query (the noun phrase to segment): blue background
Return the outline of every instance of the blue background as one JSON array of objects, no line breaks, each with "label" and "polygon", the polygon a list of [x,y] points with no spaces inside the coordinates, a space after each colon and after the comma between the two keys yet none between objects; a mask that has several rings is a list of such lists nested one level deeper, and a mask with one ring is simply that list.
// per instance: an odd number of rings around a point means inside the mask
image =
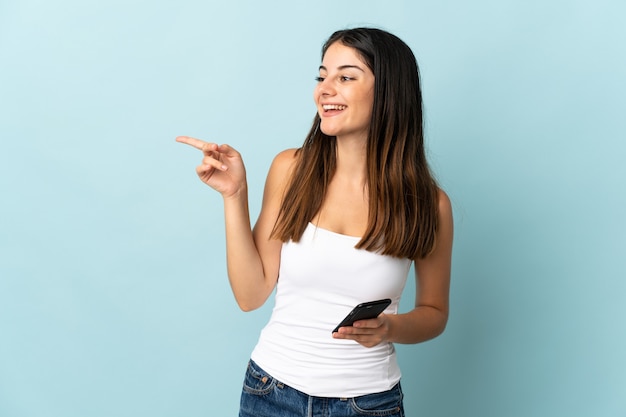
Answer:
[{"label": "blue background", "polygon": [[[454,203],[456,229],[450,323],[442,337],[420,345],[399,346],[408,416],[626,416],[626,258],[625,185],[626,7],[623,1],[366,1],[164,1],[130,0],[88,1],[0,0],[0,415],[8,417],[193,416],[228,416],[236,413],[245,364],[273,303],[249,314],[238,311],[225,276],[222,198],[195,178],[197,151],[174,142],[176,135],[189,135],[236,146],[247,161],[252,218],[258,214],[265,175],[273,156],[283,148],[300,146],[314,114],[312,95],[322,42],[336,29],[368,24],[392,31],[411,45],[421,65],[429,156],[437,176]],[[414,284],[412,278],[402,303],[405,311],[413,304]]]}]

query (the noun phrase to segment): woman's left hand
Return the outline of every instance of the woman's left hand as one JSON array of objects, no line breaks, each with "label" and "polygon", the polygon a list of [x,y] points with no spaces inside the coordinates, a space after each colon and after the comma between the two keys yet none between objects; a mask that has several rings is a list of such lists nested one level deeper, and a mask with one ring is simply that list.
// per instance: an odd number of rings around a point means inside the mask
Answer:
[{"label": "woman's left hand", "polygon": [[375,346],[387,340],[389,329],[389,323],[386,315],[382,313],[377,318],[357,321],[351,326],[340,327],[337,332],[333,333],[333,338],[338,339],[344,339],[353,340],[365,347],[370,348]]}]

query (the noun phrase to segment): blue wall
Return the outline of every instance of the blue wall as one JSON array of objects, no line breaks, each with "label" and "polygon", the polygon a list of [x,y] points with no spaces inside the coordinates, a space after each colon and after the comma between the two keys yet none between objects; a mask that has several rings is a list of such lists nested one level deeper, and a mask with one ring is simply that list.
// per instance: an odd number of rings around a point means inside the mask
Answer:
[{"label": "blue wall", "polygon": [[[422,68],[429,154],[438,178],[453,200],[456,226],[451,318],[445,335],[421,345],[399,346],[408,415],[489,417],[568,416],[626,416],[626,318],[625,125],[626,98],[625,5],[623,1],[371,1],[363,0],[299,2],[110,0],[106,2],[23,0],[0,0],[0,416],[13,417],[234,416],[246,361],[272,305],[248,314],[238,311],[226,280],[221,198],[194,177],[199,154],[173,141],[181,133],[232,144],[242,152],[248,167],[252,216],[258,213],[264,178],[273,156],[283,148],[299,146],[313,116],[312,93],[321,44],[334,29],[370,24],[395,32],[412,47]],[[414,286],[410,284],[402,308],[411,308]]]}]

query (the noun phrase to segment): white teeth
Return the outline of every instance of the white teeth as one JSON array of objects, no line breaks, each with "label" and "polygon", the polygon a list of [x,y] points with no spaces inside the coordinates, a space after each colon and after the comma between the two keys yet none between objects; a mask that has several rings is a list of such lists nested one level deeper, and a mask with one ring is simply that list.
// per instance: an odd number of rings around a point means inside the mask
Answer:
[{"label": "white teeth", "polygon": [[342,105],[338,105],[330,104],[328,105],[324,105],[322,106],[325,111],[332,110],[343,110],[348,106]]}]

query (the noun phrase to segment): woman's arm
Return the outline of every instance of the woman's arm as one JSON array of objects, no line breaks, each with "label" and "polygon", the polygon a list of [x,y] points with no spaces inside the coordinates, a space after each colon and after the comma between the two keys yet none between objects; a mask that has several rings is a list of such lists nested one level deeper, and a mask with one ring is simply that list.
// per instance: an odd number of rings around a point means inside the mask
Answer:
[{"label": "woman's arm", "polygon": [[226,236],[227,261],[230,284],[238,304],[242,310],[247,311],[253,310],[263,305],[275,287],[278,278],[282,241],[270,237],[272,231],[277,219],[284,192],[295,160],[295,150],[286,150],[277,155],[270,168],[266,181],[261,210],[253,230],[251,232],[249,224],[244,225],[244,220],[249,222],[247,199],[225,200]]},{"label": "woman's arm", "polygon": [[261,211],[253,233],[250,224],[247,183],[244,165],[240,154],[228,145],[218,145],[187,137],[178,137],[177,141],[190,145],[202,151],[204,155],[202,162],[196,169],[199,178],[222,195],[224,202],[227,265],[229,281],[236,300],[242,310],[248,311],[261,307],[273,290],[277,282],[282,242],[270,238],[270,234],[277,217],[284,189],[294,158],[294,150],[285,151],[278,155],[273,162],[267,177]]},{"label": "woman's arm", "polygon": [[434,251],[424,258],[415,260],[416,290],[416,301],[415,308],[409,312],[404,314],[386,316],[389,328],[387,340],[398,343],[417,343],[429,340],[441,334],[446,327],[449,310],[449,297],[453,235],[453,220],[450,200],[444,192],[439,191],[438,219],[439,223]]},{"label": "woman's arm", "polygon": [[449,296],[453,234],[453,220],[450,200],[444,192],[440,190],[438,208],[438,228],[435,249],[425,258],[415,260],[416,284],[416,301],[415,308],[406,314],[390,315],[381,314],[377,319],[365,320],[354,323],[353,327],[344,327],[333,337],[352,339],[367,347],[374,346],[384,341],[407,344],[419,343],[434,338],[443,332],[447,323],[449,306]]}]

